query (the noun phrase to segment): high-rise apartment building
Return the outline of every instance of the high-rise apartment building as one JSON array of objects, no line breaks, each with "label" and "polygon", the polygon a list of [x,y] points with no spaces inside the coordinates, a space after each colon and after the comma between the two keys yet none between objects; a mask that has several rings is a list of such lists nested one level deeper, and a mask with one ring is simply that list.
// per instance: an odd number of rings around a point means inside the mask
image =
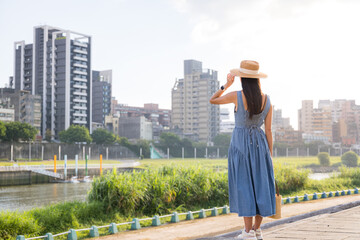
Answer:
[{"label": "high-rise apartment building", "polygon": [[31,94],[41,95],[41,112],[42,116],[41,125],[41,134],[45,137],[46,130],[50,130],[53,136],[57,137],[60,131],[65,130],[71,125],[84,125],[91,131],[92,113],[91,109],[92,105],[91,57],[91,37],[87,35],[56,27],[46,26],[42,26],[34,27],[33,44],[25,44],[25,41],[15,42],[14,51],[15,56],[14,67],[15,90],[26,90],[31,92]]},{"label": "high-rise apartment building", "polygon": [[219,105],[213,105],[208,102],[210,98],[219,88],[219,82],[217,78],[217,71],[202,68],[202,62],[194,60],[184,60],[184,78],[176,80],[175,84],[172,90],[172,110],[171,125],[173,129],[182,131],[182,136],[191,138],[196,141],[200,141],[210,143],[220,130],[220,110]]},{"label": "high-rise apartment building", "polygon": [[313,105],[313,101],[311,100],[303,100],[302,103],[302,108],[298,110],[298,129],[303,132],[306,133],[311,133],[312,131],[312,121]]},{"label": "high-rise apartment building", "polygon": [[112,70],[106,70],[102,71],[92,71],[92,82],[93,80],[92,87],[92,121],[98,123],[105,124],[105,116],[111,115],[112,87]]}]

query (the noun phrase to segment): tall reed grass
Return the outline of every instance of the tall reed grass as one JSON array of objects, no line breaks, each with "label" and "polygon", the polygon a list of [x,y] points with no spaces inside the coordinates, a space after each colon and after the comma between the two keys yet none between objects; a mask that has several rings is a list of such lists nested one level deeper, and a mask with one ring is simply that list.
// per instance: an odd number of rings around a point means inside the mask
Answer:
[{"label": "tall reed grass", "polygon": [[200,206],[204,207],[219,206],[226,204],[228,200],[227,174],[223,172],[215,172],[210,169],[205,169],[198,166],[180,166],[173,165],[169,166],[164,166],[157,169],[151,169],[140,171],[126,172],[121,174],[109,173],[98,178],[93,181],[92,188],[89,193],[88,198],[90,202],[100,201],[106,204],[108,210],[116,210],[125,215],[150,214],[163,214],[168,213],[174,210],[185,210]]}]

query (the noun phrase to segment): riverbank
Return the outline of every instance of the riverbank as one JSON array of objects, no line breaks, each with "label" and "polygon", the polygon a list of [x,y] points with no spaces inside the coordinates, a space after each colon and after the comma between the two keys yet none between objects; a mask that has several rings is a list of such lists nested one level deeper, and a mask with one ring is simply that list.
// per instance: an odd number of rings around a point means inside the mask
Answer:
[{"label": "riverbank", "polygon": [[[105,174],[95,179],[88,197],[89,202],[72,202],[54,205],[21,213],[1,213],[0,219],[0,227],[13,229],[16,234],[20,232],[29,236],[38,236],[47,232],[57,233],[67,231],[71,228],[84,228],[94,225],[100,226],[115,222],[130,222],[134,217],[145,218],[172,213],[173,211],[182,212],[211,208],[215,206],[224,206],[228,200],[227,169],[221,169],[217,163],[211,160],[201,161],[189,161],[185,164],[174,161],[160,167],[150,167],[141,171],[119,174],[115,173]],[[360,185],[358,177],[360,169],[355,168],[351,169],[343,168],[339,176],[323,180],[309,180],[309,170],[298,170],[290,166],[275,164],[275,174],[281,193],[284,197],[304,194],[304,190],[308,195],[314,192],[331,191],[353,188]],[[13,222],[25,223],[34,228],[26,233],[24,226],[13,226]],[[121,230],[127,230],[130,226],[121,226]],[[143,223],[147,226],[151,225],[151,220]],[[13,219],[11,222],[1,222],[3,220]],[[23,221],[18,219],[29,219],[28,223]]]}]

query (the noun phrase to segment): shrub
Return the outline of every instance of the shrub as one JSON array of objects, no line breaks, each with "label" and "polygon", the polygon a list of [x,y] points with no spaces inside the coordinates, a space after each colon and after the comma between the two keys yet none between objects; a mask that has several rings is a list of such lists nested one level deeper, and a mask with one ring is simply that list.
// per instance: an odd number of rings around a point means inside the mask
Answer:
[{"label": "shrub", "polygon": [[344,153],[341,158],[342,163],[347,166],[350,167],[356,167],[358,164],[358,156],[355,152],[351,151],[347,151],[349,152]]},{"label": "shrub", "polygon": [[351,183],[355,186],[360,186],[360,168],[352,168],[342,167],[340,168],[339,169],[340,173],[338,177],[340,178],[351,179]]},{"label": "shrub", "polygon": [[327,167],[330,166],[330,158],[328,153],[326,152],[321,152],[317,155],[320,165],[323,166]]},{"label": "shrub", "polygon": [[277,165],[274,165],[275,178],[276,180],[281,194],[286,194],[291,192],[296,191],[302,190],[305,186],[307,182],[309,173],[311,171],[307,170],[299,170],[295,168],[281,165],[279,164],[275,164]]},{"label": "shrub", "polygon": [[25,213],[13,212],[0,212],[0,239],[13,239],[18,235],[25,235],[26,237],[35,236],[41,232],[41,228],[35,220],[31,215]]}]

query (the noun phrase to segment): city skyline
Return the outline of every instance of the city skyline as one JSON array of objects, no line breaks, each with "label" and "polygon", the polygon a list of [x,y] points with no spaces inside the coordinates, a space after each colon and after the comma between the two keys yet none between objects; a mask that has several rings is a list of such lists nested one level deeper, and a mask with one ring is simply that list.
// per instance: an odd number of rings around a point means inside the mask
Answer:
[{"label": "city skyline", "polygon": [[[55,6],[44,1],[13,1],[0,3],[0,27],[5,34],[0,41],[1,52],[0,63],[0,85],[7,83],[9,76],[13,75],[13,43],[19,41],[32,42],[33,27],[46,24],[89,34],[93,40],[92,69],[113,69],[113,94],[119,102],[139,107],[144,103],[158,103],[163,108],[171,108],[171,89],[176,78],[182,75],[182,61],[188,59],[194,59],[204,62],[204,67],[218,70],[220,85],[224,84],[228,70],[238,66],[242,59],[254,59],[260,61],[260,70],[268,74],[270,78],[262,80],[262,88],[271,98],[274,105],[283,110],[283,116],[291,118],[291,125],[297,128],[297,112],[303,99],[311,99],[315,102],[321,99],[353,99],[359,103],[360,97],[357,93],[354,74],[359,61],[359,34],[354,30],[360,19],[356,12],[360,3],[353,1],[325,1],[321,0],[296,2],[263,0],[247,2],[231,1],[222,2],[210,1],[191,2],[187,1],[135,1],[110,1],[101,4],[95,1],[64,2],[63,6]],[[8,21],[14,12],[27,18],[26,21]],[[82,14],[79,10],[85,5],[89,9],[88,14]],[[237,81],[229,91],[242,89]],[[58,13],[66,11],[67,17]],[[233,107],[228,105],[231,112]]]}]

